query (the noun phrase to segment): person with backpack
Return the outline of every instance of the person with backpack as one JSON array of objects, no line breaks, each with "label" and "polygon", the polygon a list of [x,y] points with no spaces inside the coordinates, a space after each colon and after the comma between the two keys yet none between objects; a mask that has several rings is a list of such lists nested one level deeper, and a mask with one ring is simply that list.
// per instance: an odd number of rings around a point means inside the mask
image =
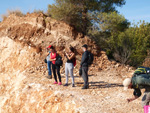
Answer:
[{"label": "person with backpack", "polygon": [[84,85],[82,89],[88,89],[89,88],[88,75],[88,69],[89,65],[91,65],[93,61],[93,55],[89,52],[87,51],[88,47],[86,44],[82,46],[82,50],[85,52],[82,54],[81,64],[80,65],[79,75],[82,76],[82,77],[84,81]]},{"label": "person with backpack", "polygon": [[73,72],[74,68],[74,67],[76,64],[75,51],[75,49],[73,47],[69,47],[69,52],[67,53],[65,53],[65,55],[67,59],[67,61],[65,65],[65,70],[66,80],[66,84],[63,86],[68,86],[68,75],[69,73],[72,78],[72,87],[75,87],[74,78]]},{"label": "person with backpack", "polygon": [[[135,90],[134,91],[133,93],[134,97],[132,98],[127,99],[128,102],[131,102],[137,99],[141,96],[142,92],[141,94],[141,89],[145,89],[144,95],[142,99],[142,105],[143,107],[147,105],[149,105],[150,101],[150,74],[148,73],[149,74],[145,73],[145,75],[142,71],[137,71],[140,69],[137,69],[132,77],[133,78],[126,78],[123,82],[124,90],[131,89]],[[139,74],[139,72],[142,72],[142,74]],[[138,74],[136,73],[138,72]]]},{"label": "person with backpack", "polygon": [[[50,60],[52,63],[52,69],[55,81],[54,84],[62,85],[60,84],[62,84],[61,81],[60,69],[60,65],[56,64],[56,62],[58,58],[57,57],[59,56],[53,46],[51,46],[50,51],[51,51],[50,56]],[[57,75],[58,75],[59,80],[59,84],[57,80]],[[57,70],[57,74],[56,76],[56,72]]]},{"label": "person with backpack", "polygon": [[48,71],[48,77],[46,78],[51,79],[52,79],[51,64],[53,63],[50,61],[50,52],[51,54],[50,50],[51,46],[50,44],[47,48],[47,52],[48,52],[46,59]]}]

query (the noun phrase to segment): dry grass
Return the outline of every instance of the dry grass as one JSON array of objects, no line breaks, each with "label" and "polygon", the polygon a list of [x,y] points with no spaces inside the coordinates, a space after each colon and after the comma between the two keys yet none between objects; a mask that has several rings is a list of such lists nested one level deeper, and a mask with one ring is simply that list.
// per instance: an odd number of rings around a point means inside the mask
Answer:
[{"label": "dry grass", "polygon": [[44,15],[44,11],[40,10],[36,10],[36,9],[32,12],[34,13],[38,13],[36,14],[43,13]]},{"label": "dry grass", "polygon": [[[24,16],[26,14],[22,13],[23,12],[19,9],[16,9],[12,10],[8,9],[5,14],[0,15],[0,16],[4,22],[5,18],[6,20],[8,16],[13,14],[20,17]],[[34,13],[38,13],[36,14],[43,13],[44,15],[44,11],[35,9],[33,12]]]},{"label": "dry grass", "polygon": [[8,14],[8,15],[15,14],[16,16],[20,16],[20,17],[25,15],[20,11],[22,10],[17,9],[15,10],[7,10]]},{"label": "dry grass", "polygon": [[22,10],[17,9],[13,10],[9,10],[9,8],[6,13],[7,14],[2,14],[1,17],[4,22],[5,18],[6,20],[8,16],[13,14],[17,16],[20,16],[21,17],[25,15],[20,11]]},{"label": "dry grass", "polygon": [[1,15],[2,20],[5,21],[3,20],[7,19],[8,16],[6,14],[2,14],[4,15]]}]

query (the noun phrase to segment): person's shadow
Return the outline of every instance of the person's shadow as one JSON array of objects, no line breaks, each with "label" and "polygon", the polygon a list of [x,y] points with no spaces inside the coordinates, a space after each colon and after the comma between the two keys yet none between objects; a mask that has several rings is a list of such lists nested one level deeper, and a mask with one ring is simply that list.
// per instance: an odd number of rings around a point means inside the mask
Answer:
[{"label": "person's shadow", "polygon": [[[75,75],[77,76],[74,76],[74,78],[83,78],[79,75]],[[97,76],[95,75],[88,75],[88,77]]]},{"label": "person's shadow", "polygon": [[[89,82],[90,86],[89,88],[92,89],[105,88],[119,87],[123,87],[123,85],[119,83],[110,83],[102,81],[96,81],[98,82],[91,81],[93,82]],[[83,82],[77,82],[77,85],[81,86],[82,84],[83,86]]]},{"label": "person's shadow", "polygon": [[[109,88],[118,87],[122,87],[124,86],[120,83],[110,83],[103,81],[92,81],[88,83],[90,84],[90,85],[89,89],[93,89],[104,88]],[[84,85],[84,81],[82,82],[76,82],[76,85],[80,87],[82,87]],[[81,78],[82,80],[82,77],[78,75],[74,76],[76,78]],[[95,75],[88,75],[88,77],[97,76]],[[65,76],[64,77],[65,79]],[[70,79],[70,76],[69,77]]]}]

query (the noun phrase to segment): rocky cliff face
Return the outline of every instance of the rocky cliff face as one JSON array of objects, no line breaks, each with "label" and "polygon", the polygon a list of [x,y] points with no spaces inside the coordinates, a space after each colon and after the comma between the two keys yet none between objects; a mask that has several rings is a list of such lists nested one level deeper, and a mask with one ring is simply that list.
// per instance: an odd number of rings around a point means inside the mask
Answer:
[{"label": "rocky cliff face", "polygon": [[[115,113],[125,112],[121,110],[128,106],[123,99],[131,92],[127,92],[124,94],[121,87],[122,79],[126,77],[131,75],[133,71],[132,67],[122,65],[113,61],[108,60],[106,54],[97,47],[94,41],[88,37],[84,36],[80,33],[76,32],[74,28],[70,26],[63,22],[59,22],[49,17],[47,17],[43,14],[28,14],[23,17],[19,17],[14,15],[10,15],[6,20],[0,23],[0,102],[0,113],[66,113],[94,113],[107,112],[111,111]],[[46,64],[42,61],[46,58],[46,52],[45,48],[50,44],[55,46],[58,52],[63,58],[65,63],[64,53],[63,51],[70,45],[76,48],[77,54],[77,65],[75,68],[76,86],[78,86],[74,88],[70,87],[57,86],[52,84],[54,80],[49,80],[46,78],[47,74]],[[90,89],[85,91],[81,90],[83,83],[82,79],[78,75],[78,70],[82,52],[81,47],[84,43],[89,45],[89,50],[95,55],[95,59],[94,63],[90,68],[89,72],[90,76]],[[131,110],[134,107],[140,106],[136,103],[132,108],[127,109],[127,112],[130,113],[135,112],[139,113],[142,111],[137,109]],[[64,76],[64,65],[61,69],[61,73],[63,78],[63,84],[65,81]],[[114,103],[119,103],[120,99],[122,102],[116,108]],[[109,95],[110,91],[114,94]],[[123,95],[118,95],[118,92]],[[113,98],[116,96],[117,94],[117,98]],[[124,104],[124,107],[120,106]],[[107,106],[107,109],[104,108]]]}]

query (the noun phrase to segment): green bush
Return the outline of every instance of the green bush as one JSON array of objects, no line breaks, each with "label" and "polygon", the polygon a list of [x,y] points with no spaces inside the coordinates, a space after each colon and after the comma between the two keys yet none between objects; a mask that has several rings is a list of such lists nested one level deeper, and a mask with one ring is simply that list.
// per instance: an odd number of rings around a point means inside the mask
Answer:
[{"label": "green bush", "polygon": [[[108,32],[106,35],[106,32],[101,32],[102,35],[100,35],[100,33],[96,36],[97,40],[99,39],[98,44],[99,42],[100,47],[105,50],[109,57],[110,58],[114,58],[115,60],[121,62],[119,63],[128,64],[133,66],[137,66],[142,65],[143,62],[147,55],[147,50],[149,50],[150,48],[150,31],[149,33],[150,28],[150,24],[148,23],[143,22],[139,24],[141,25],[135,25],[132,27],[127,28],[123,31],[118,30],[114,32],[112,30],[108,36]],[[109,28],[110,30],[110,27]]]},{"label": "green bush", "polygon": [[130,24],[125,18],[125,17],[121,15],[116,12],[110,12],[108,13],[101,13],[95,14],[99,16],[97,16],[97,24],[96,28],[95,25],[89,32],[90,36],[93,37],[93,38],[101,48],[103,51],[104,49],[109,57],[109,58],[114,59],[119,62],[123,64],[128,64],[133,66],[137,66],[142,64],[147,55],[147,50],[149,50],[150,48],[150,31],[149,33],[150,28],[150,24],[140,21],[139,24],[135,24],[131,26],[129,26]]}]

